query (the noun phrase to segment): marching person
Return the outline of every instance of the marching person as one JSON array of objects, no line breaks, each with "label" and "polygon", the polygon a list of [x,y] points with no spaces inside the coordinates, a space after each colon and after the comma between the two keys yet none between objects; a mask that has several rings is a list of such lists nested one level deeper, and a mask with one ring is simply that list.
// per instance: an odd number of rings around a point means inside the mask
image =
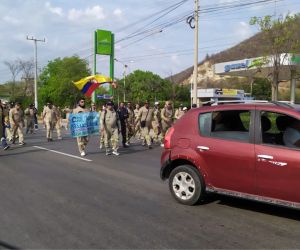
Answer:
[{"label": "marching person", "polygon": [[53,106],[54,111],[55,115],[54,126],[56,130],[57,134],[57,136],[58,140],[62,140],[61,132],[62,122],[62,113],[60,107],[56,106]]},{"label": "marching person", "polygon": [[126,138],[127,142],[126,142],[129,146],[130,142],[130,139],[134,136],[135,128],[135,113],[133,109],[132,104],[133,103],[129,102],[128,101],[127,106],[128,117],[127,122],[127,136]]},{"label": "marching person", "polygon": [[66,119],[65,128],[67,131],[69,127],[69,117],[71,112],[72,114],[72,110],[68,107],[65,107],[63,111],[64,111],[66,117],[65,121]]},{"label": "marching person", "polygon": [[105,139],[105,133],[104,129],[101,128],[103,128],[103,124],[101,120],[101,116],[104,111],[105,113],[106,107],[104,104],[102,107],[102,111],[99,111],[100,125],[100,144],[99,148],[102,149],[104,147]]},{"label": "marching person", "polygon": [[33,104],[30,104],[28,108],[26,108],[24,112],[25,118],[25,123],[26,133],[27,135],[29,131],[31,134],[34,133],[35,114],[33,113],[35,113],[33,108]]},{"label": "marching person", "polygon": [[90,112],[97,112],[97,107],[95,103],[92,103],[91,105]]},{"label": "marching person", "polygon": [[38,111],[36,107],[35,108],[35,104],[31,104],[33,105],[34,115],[34,126],[35,130],[38,130]]},{"label": "marching person", "polygon": [[[89,137],[87,136],[83,136],[81,137],[77,137],[77,143],[79,151],[81,156],[85,156],[86,154],[85,149],[88,143],[89,139]],[[72,113],[75,114],[81,113],[84,112],[89,112],[89,111],[85,106],[85,99],[83,98],[81,98],[78,103],[77,107],[75,109],[74,108]]]},{"label": "marching person", "polygon": [[7,150],[9,147],[6,141],[5,130],[5,110],[3,105],[2,104],[1,99],[0,102],[0,135],[1,145],[3,148],[3,150]]},{"label": "marching person", "polygon": [[152,121],[154,116],[154,112],[152,108],[150,108],[148,100],[147,102],[146,100],[143,107],[139,109],[139,111],[138,115],[136,119],[136,124],[139,123],[142,131],[143,138],[143,142],[142,145],[144,146],[146,142],[149,149],[151,149],[152,148],[151,143],[150,131],[152,126]]},{"label": "marching person", "polygon": [[[106,106],[106,109],[101,113],[101,117],[102,131],[104,132],[106,155],[110,155],[111,153],[117,156],[119,155],[118,149],[119,137],[119,133],[121,125],[118,117],[118,113],[114,110],[113,102],[109,101]],[[112,153],[111,151],[112,148]]]},{"label": "marching person", "polygon": [[154,135],[154,138],[153,138],[155,142],[159,142],[159,136],[161,132],[161,111],[159,106],[159,102],[155,102],[154,109],[154,121],[152,123]]},{"label": "marching person", "polygon": [[4,134],[6,135],[6,139],[10,141],[12,141],[12,134],[10,122],[9,118],[10,104],[9,104],[5,102],[2,103],[3,107],[4,117],[5,133]]},{"label": "marching person", "polygon": [[24,121],[23,112],[21,108],[21,105],[18,101],[15,105],[15,107],[11,109],[9,115],[10,119],[10,123],[12,128],[13,137],[12,135],[13,140],[12,142],[14,145],[16,138],[16,134],[18,134],[19,140],[19,145],[25,145],[23,131]]},{"label": "marching person", "polygon": [[171,101],[166,101],[165,106],[161,111],[162,128],[161,137],[161,141],[162,143],[161,145],[163,148],[164,144],[164,138],[167,131],[173,124],[174,112]]},{"label": "marching person", "polygon": [[42,113],[42,118],[44,123],[46,127],[46,137],[48,142],[52,141],[53,140],[52,137],[53,131],[55,124],[56,118],[56,114],[54,109],[52,103],[48,102],[44,109]]},{"label": "marching person", "polygon": [[126,107],[124,102],[121,102],[118,109],[118,113],[120,121],[121,126],[122,144],[124,148],[126,148],[130,145],[127,142],[127,127],[128,111]]},{"label": "marching person", "polygon": [[[134,130],[135,132],[134,136],[137,136],[138,134],[138,138],[141,139],[141,130],[140,123],[136,123]],[[137,104],[135,105],[134,114],[136,120],[137,117],[139,112],[140,106],[141,105]]]},{"label": "marching person", "polygon": [[177,110],[176,108],[175,115],[175,119],[177,120],[181,118],[185,113],[183,109],[183,104],[180,104],[179,108]]}]

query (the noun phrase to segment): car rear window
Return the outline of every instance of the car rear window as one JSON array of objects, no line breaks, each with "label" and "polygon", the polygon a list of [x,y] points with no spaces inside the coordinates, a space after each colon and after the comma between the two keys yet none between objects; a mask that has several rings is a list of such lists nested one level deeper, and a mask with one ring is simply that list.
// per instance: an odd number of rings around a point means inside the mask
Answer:
[{"label": "car rear window", "polygon": [[232,110],[228,111],[218,111],[200,114],[199,119],[200,134],[203,136],[214,137],[224,139],[243,141],[248,142],[249,140],[249,133],[251,112],[248,110]]}]

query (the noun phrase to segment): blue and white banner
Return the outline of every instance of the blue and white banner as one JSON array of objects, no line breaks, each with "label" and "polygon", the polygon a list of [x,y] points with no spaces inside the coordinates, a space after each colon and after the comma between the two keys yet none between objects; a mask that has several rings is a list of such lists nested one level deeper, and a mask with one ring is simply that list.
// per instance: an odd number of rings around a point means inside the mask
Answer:
[{"label": "blue and white banner", "polygon": [[97,112],[81,112],[83,113],[74,114],[70,114],[69,118],[69,122],[71,135],[73,138],[76,137],[89,136],[87,135],[99,134],[99,127],[100,123],[99,118],[99,113]]}]

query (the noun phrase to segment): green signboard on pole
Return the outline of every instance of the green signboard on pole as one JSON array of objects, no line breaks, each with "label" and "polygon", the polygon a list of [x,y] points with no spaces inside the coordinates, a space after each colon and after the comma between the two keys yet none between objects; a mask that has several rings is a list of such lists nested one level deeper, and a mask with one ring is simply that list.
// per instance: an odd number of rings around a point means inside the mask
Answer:
[{"label": "green signboard on pole", "polygon": [[[103,30],[99,30],[99,29],[94,32],[94,66],[93,73],[95,74],[97,73],[96,64],[97,66],[96,60],[96,56],[97,54],[102,55],[106,55],[110,56],[110,76],[113,80],[114,78],[114,35],[111,31]],[[95,102],[96,100],[96,92],[94,92],[92,96],[92,101]],[[112,86],[110,86],[109,94],[113,96],[113,91]]]},{"label": "green signboard on pole", "polygon": [[113,51],[112,46],[113,48],[113,43],[112,34],[110,31],[102,30],[97,30],[96,33],[96,53],[102,55],[112,55]]}]

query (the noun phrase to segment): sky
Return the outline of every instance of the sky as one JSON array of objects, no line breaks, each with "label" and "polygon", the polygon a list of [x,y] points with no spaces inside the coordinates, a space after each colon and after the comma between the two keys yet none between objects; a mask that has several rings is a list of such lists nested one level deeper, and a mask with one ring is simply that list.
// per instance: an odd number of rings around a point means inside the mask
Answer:
[{"label": "sky", "polygon": [[[180,72],[193,65],[194,57],[194,32],[185,21],[187,16],[191,15],[194,9],[194,0],[75,0],[0,0],[0,84],[11,80],[11,74],[4,61],[12,62],[17,59],[28,60],[32,59],[34,55],[33,41],[26,40],[26,36],[47,40],[38,44],[38,66],[41,70],[48,62],[56,58],[77,55],[81,58],[88,60],[91,69],[93,67],[93,32],[97,29],[109,30],[114,33],[116,42],[115,47],[115,78],[122,78],[125,68],[127,74],[139,69],[154,72],[162,77],[166,77]],[[199,61],[203,60],[206,54],[216,53],[233,46],[257,33],[259,28],[249,25],[250,17],[257,16],[294,14],[300,12],[300,0],[273,0],[248,6],[241,6],[226,10],[226,6],[248,2],[255,2],[260,0],[199,0],[200,4],[199,23]],[[97,72],[109,75],[109,61],[107,56],[97,55]]]}]

